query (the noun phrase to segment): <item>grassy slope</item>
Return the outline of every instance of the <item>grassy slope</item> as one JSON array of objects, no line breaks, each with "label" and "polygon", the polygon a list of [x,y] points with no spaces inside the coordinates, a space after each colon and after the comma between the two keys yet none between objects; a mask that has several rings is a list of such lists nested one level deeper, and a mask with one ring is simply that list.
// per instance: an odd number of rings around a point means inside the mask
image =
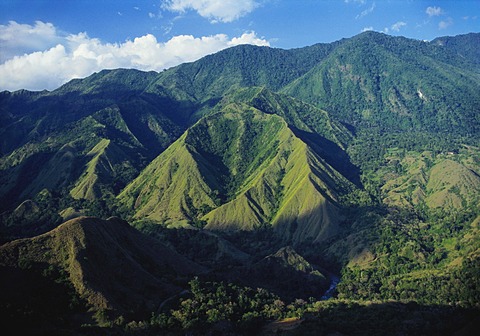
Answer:
[{"label": "grassy slope", "polygon": [[123,152],[108,139],[101,139],[94,148],[87,153],[86,157],[90,159],[83,174],[75,184],[74,188],[70,192],[71,196],[76,199],[85,199],[92,200],[102,196],[98,186],[98,180],[106,184],[116,172],[115,171],[114,165],[120,163],[125,156]]},{"label": "grassy slope", "polygon": [[324,239],[335,233],[335,228],[340,219],[335,204],[337,197],[336,189],[340,183],[346,184],[344,180],[320,159],[284,125],[281,134],[277,139],[280,141],[275,155],[251,175],[256,177],[245,185],[240,193],[231,201],[217,208],[204,217],[208,223],[207,228],[214,229],[250,229],[260,226],[265,223],[272,223],[281,233],[284,238],[300,241],[310,238],[314,240],[319,239]]},{"label": "grassy slope", "polygon": [[202,219],[207,222],[207,229],[235,229],[250,230],[268,223],[273,224],[285,237],[296,241],[324,239],[334,234],[340,218],[336,204],[338,195],[352,188],[351,184],[323,160],[290,130],[286,122],[279,116],[264,113],[247,105],[239,103],[228,103],[222,111],[202,119],[148,166],[119,196],[122,203],[135,209],[135,217],[152,219],[160,222]]},{"label": "grassy slope", "polygon": [[[149,164],[143,172],[131,183],[126,187],[118,197],[123,204],[135,208],[136,218],[147,218],[158,221],[180,221],[193,218],[193,210],[204,204],[208,206],[215,206],[212,198],[214,186],[219,183],[215,181],[215,167],[211,166],[207,161],[197,162],[194,158],[195,153],[185,145],[185,139],[188,133],[186,133],[181,137],[164,152]],[[211,176],[202,176],[198,167],[203,164],[211,168]]]}]

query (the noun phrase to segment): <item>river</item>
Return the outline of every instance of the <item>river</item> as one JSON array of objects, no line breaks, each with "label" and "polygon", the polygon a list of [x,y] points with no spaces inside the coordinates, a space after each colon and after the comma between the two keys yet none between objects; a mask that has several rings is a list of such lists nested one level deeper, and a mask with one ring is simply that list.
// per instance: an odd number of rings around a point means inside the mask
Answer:
[{"label": "river", "polygon": [[331,278],[330,286],[320,299],[323,300],[327,300],[331,298],[332,298],[333,295],[337,286],[340,281],[340,279],[339,277],[335,275],[330,273],[329,276],[330,280]]}]

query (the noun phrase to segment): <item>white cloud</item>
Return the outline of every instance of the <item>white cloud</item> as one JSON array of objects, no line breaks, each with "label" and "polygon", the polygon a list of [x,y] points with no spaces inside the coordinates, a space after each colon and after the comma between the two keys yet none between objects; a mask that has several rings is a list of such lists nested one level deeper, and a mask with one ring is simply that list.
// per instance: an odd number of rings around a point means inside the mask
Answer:
[{"label": "white cloud", "polygon": [[406,23],[402,21],[399,21],[395,23],[391,26],[391,30],[396,32],[400,31],[400,30],[402,27],[407,25]]},{"label": "white cloud", "polygon": [[21,55],[25,53],[29,53],[40,50],[44,50],[53,47],[62,40],[61,33],[50,23],[45,23],[37,20],[34,25],[20,24],[14,21],[10,21],[7,25],[0,25],[0,46],[1,44],[0,61],[2,63],[16,55]]},{"label": "white cloud", "polygon": [[65,62],[67,58],[65,47],[60,44],[44,52],[36,52],[21,57],[17,57],[8,61],[0,66],[0,89],[3,90],[7,89],[14,90],[22,88],[41,90],[40,89],[55,87],[60,83],[66,82],[70,76],[65,69]]},{"label": "white cloud", "polygon": [[366,0],[344,0],[345,3],[354,3],[365,4],[366,2]]},{"label": "white cloud", "polygon": [[449,17],[445,20],[443,20],[439,22],[438,26],[440,30],[446,29],[447,28],[452,25],[453,25],[453,19],[450,17]]},{"label": "white cloud", "polygon": [[[149,34],[121,43],[105,43],[84,33],[62,37],[54,34],[50,39],[60,41],[56,45],[25,54],[20,54],[9,59],[0,65],[0,90],[10,90],[27,89],[31,90],[54,89],[72,79],[84,77],[102,69],[123,68],[134,68],[147,71],[152,70],[159,71],[186,62],[194,61],[204,56],[232,46],[242,44],[269,45],[268,41],[257,36],[255,32],[251,31],[232,38],[224,34],[200,37],[189,35],[176,36],[165,42],[158,41],[155,36]],[[55,30],[52,24],[45,24],[49,26]]]},{"label": "white cloud", "polygon": [[434,7],[427,7],[426,12],[427,15],[431,17],[434,16],[439,16],[444,14],[444,12],[442,8],[433,6]]},{"label": "white cloud", "polygon": [[372,31],[374,30],[372,26],[368,26],[370,27],[364,27],[361,31],[361,32]]},{"label": "white cloud", "polygon": [[357,18],[355,19],[359,19],[362,18],[367,15],[373,12],[376,6],[375,1],[370,7],[363,11],[355,17]]},{"label": "white cloud", "polygon": [[249,13],[259,6],[256,0],[241,0],[243,1],[235,0],[165,0],[163,3],[162,8],[170,11],[183,13],[189,10],[193,10],[203,17],[207,18],[213,23],[220,21],[221,22],[232,22]]}]

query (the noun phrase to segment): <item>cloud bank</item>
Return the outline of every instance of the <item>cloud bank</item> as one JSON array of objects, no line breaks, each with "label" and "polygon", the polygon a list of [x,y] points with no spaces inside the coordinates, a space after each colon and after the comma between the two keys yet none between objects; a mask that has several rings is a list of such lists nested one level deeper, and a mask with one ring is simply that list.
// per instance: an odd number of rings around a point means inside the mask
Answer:
[{"label": "cloud bank", "polygon": [[36,21],[34,25],[20,24],[14,21],[10,21],[7,25],[0,25],[0,44],[1,46],[0,61],[2,63],[16,55],[41,50],[46,47],[52,47],[61,42],[62,38],[58,35],[60,34],[54,26],[53,24]]},{"label": "cloud bank", "polygon": [[251,12],[260,5],[254,0],[174,0],[165,0],[161,8],[174,12],[184,13],[188,10],[193,10],[203,17],[211,21],[212,23],[221,22],[225,23],[234,21]]},{"label": "cloud bank", "polygon": [[[7,90],[12,91],[20,89],[39,90],[47,89],[52,90],[74,78],[82,78],[102,69],[125,68],[133,68],[146,71],[154,70],[159,71],[186,62],[194,61],[204,56],[235,45],[246,44],[269,46],[269,41],[259,37],[252,31],[231,38],[225,34],[197,37],[190,35],[182,35],[176,36],[165,42],[158,41],[155,36],[149,34],[121,43],[104,43],[96,38],[90,38],[86,33],[72,34],[61,33],[50,23],[37,22],[33,25],[19,24],[12,21],[8,25],[0,26],[0,43],[5,46],[5,54],[9,58],[0,64],[0,90]],[[31,36],[39,36],[32,40]]]}]

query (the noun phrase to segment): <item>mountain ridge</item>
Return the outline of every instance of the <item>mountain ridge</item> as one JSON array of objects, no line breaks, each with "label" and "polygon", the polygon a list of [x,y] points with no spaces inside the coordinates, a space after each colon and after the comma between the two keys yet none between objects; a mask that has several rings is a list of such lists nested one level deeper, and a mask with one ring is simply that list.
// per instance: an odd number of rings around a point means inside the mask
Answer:
[{"label": "mountain ridge", "polygon": [[[198,329],[205,335],[237,329],[249,335],[267,321],[295,316],[311,332],[322,332],[325,321],[341,326],[348,321],[370,321],[389,320],[385,331],[434,333],[439,320],[462,324],[479,311],[479,218],[480,163],[479,140],[480,75],[476,46],[480,34],[440,38],[428,43],[369,31],[348,39],[291,50],[241,45],[158,73],[127,69],[105,70],[86,78],[74,80],[53,91],[0,93],[0,308],[2,313],[20,326],[27,315],[35,326],[44,326],[48,333],[75,333],[184,334]],[[330,328],[328,333],[366,330],[356,322],[344,329]],[[59,317],[66,332],[59,331],[52,316]],[[328,286],[330,301],[320,300]],[[384,316],[385,306],[392,316]]]}]

